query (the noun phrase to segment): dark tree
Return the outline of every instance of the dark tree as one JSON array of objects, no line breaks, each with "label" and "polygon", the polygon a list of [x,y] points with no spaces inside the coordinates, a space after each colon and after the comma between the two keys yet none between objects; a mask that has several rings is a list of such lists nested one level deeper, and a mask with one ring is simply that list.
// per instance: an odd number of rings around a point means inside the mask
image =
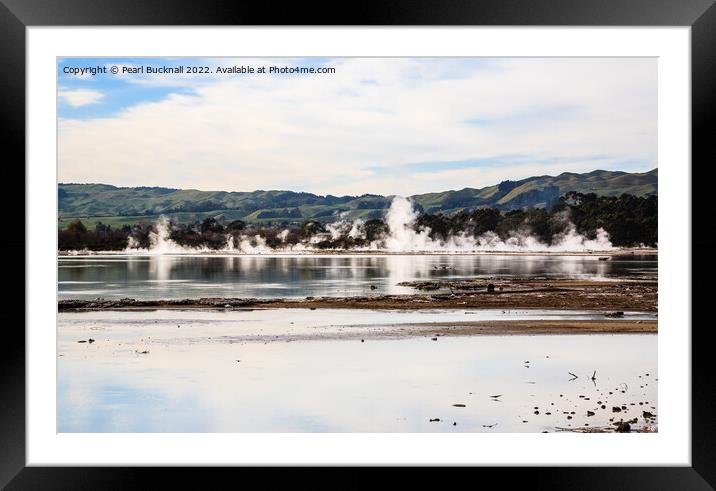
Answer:
[{"label": "dark tree", "polygon": [[367,242],[371,242],[377,240],[381,238],[388,233],[388,226],[382,220],[376,219],[365,221],[364,228]]},{"label": "dark tree", "polygon": [[76,234],[83,234],[87,232],[87,230],[85,226],[80,219],[76,219],[71,221],[68,225],[66,230],[71,233]]},{"label": "dark tree", "polygon": [[227,225],[226,229],[230,231],[237,231],[244,230],[246,227],[246,222],[245,222],[241,220],[234,220]]},{"label": "dark tree", "polygon": [[301,234],[304,238],[311,237],[319,233],[325,233],[326,229],[324,224],[318,221],[314,220],[308,220],[301,225]]},{"label": "dark tree", "polygon": [[495,231],[500,220],[501,216],[499,210],[492,208],[481,208],[476,210],[472,213],[470,218],[473,226],[473,236],[479,236],[489,231]]},{"label": "dark tree", "polygon": [[202,233],[210,232],[217,233],[221,233],[225,230],[223,226],[217,222],[215,218],[206,218],[201,222],[200,229]]}]

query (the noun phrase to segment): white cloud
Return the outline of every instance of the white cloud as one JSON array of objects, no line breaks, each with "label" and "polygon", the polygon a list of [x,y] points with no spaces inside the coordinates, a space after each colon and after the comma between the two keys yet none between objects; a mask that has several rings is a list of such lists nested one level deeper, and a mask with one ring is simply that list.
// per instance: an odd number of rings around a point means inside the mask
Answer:
[{"label": "white cloud", "polygon": [[104,93],[99,91],[86,89],[66,90],[61,89],[58,93],[58,96],[66,101],[71,107],[78,107],[97,103],[104,97]]},{"label": "white cloud", "polygon": [[[596,58],[501,59],[484,66],[462,66],[460,61],[382,58],[349,58],[330,61],[337,74],[274,78],[267,75],[217,77],[192,84],[195,95],[173,95],[162,101],[137,105],[112,117],[88,120],[60,120],[59,152],[61,182],[102,182],[120,185],[155,185],[216,190],[292,189],[323,193],[371,193],[400,194],[494,184],[495,180],[527,176],[517,166],[483,169],[439,170],[430,175],[398,170],[404,164],[493,158],[500,155],[521,155],[534,160],[533,169],[542,173],[546,160],[559,158],[562,163],[549,166],[550,173],[612,168],[625,161],[643,161],[644,170],[655,167],[657,154],[656,63],[654,59]],[[590,156],[608,156],[590,166]],[[240,65],[248,60],[231,60]]]}]

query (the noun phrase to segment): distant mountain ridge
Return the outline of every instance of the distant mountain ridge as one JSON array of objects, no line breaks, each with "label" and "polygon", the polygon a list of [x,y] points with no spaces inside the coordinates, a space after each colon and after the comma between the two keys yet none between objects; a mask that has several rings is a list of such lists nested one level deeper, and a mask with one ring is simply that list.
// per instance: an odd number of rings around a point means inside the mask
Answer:
[{"label": "distant mountain ridge", "polygon": [[[381,218],[390,206],[391,196],[368,194],[357,196],[322,196],[309,193],[278,190],[243,192],[204,191],[156,187],[120,187],[104,184],[84,184],[60,183],[58,187],[59,214],[62,222],[77,217],[113,224],[134,223],[166,215],[178,222],[191,222],[211,216],[220,216],[222,220],[242,220],[253,223],[278,222],[293,222],[307,220],[333,221],[339,218],[354,219]],[[492,186],[414,195],[410,197],[422,211],[430,213],[447,213],[481,207],[493,207],[503,210],[550,206],[564,194],[571,191],[609,196],[616,196],[625,193],[640,196],[658,194],[658,168],[642,173],[597,170],[582,174],[566,172],[556,176],[537,176],[515,181],[505,181]]]}]

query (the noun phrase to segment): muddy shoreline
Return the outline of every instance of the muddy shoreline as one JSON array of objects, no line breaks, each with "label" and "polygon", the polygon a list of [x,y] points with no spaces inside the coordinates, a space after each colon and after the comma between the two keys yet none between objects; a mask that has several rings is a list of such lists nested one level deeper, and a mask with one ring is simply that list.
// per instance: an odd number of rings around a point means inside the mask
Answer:
[{"label": "muddy shoreline", "polygon": [[391,325],[389,330],[382,329],[386,336],[390,335],[391,331],[396,331],[397,337],[431,334],[437,337],[452,335],[508,335],[531,334],[578,334],[621,333],[640,334],[655,333],[659,330],[657,320],[497,320],[493,321],[457,322],[445,323],[441,322],[399,325]]},{"label": "muddy shoreline", "polygon": [[302,333],[285,333],[278,335],[256,333],[235,335],[213,336],[208,340],[204,338],[183,338],[182,343],[193,344],[202,342],[221,343],[271,343],[325,341],[357,341],[396,340],[423,337],[429,338],[433,341],[448,337],[469,336],[569,335],[616,334],[658,334],[657,320],[498,320],[494,321],[436,322],[396,324],[369,326],[342,326],[339,330],[333,331]]},{"label": "muddy shoreline", "polygon": [[606,313],[625,312],[658,312],[657,281],[648,279],[603,281],[564,279],[545,279],[497,280],[481,279],[477,280],[439,280],[405,283],[418,291],[434,291],[434,293],[421,293],[402,295],[374,295],[343,297],[276,298],[272,299],[250,298],[215,298],[140,300],[130,298],[114,299],[99,298],[92,300],[67,299],[58,301],[59,312],[80,311],[153,309],[225,309],[247,308],[378,309],[397,309],[401,310],[422,309],[540,309],[602,311]]}]

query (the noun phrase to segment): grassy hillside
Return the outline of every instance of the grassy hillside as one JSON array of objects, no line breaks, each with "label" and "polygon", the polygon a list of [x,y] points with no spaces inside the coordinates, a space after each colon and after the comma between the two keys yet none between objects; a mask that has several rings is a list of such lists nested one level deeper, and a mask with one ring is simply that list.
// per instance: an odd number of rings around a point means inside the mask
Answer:
[{"label": "grassy hillside", "polygon": [[[64,228],[71,219],[80,217],[89,227],[100,221],[113,227],[153,220],[163,214],[182,224],[220,215],[225,220],[241,219],[251,223],[268,223],[299,222],[311,219],[327,222],[342,218],[352,219],[359,218],[369,219],[382,217],[390,205],[391,197],[367,194],[360,196],[320,196],[309,193],[273,190],[268,191],[234,192],[186,190],[156,187],[123,188],[102,184],[58,184],[60,228]],[[599,170],[584,174],[564,173],[557,176],[538,176],[516,181],[507,181],[480,189],[472,188],[411,196],[422,210],[429,213],[450,212],[468,208],[491,207],[507,210],[550,206],[569,190],[606,196],[617,196],[625,193],[641,196],[657,193],[658,171],[654,170],[644,173],[632,173]]]}]

